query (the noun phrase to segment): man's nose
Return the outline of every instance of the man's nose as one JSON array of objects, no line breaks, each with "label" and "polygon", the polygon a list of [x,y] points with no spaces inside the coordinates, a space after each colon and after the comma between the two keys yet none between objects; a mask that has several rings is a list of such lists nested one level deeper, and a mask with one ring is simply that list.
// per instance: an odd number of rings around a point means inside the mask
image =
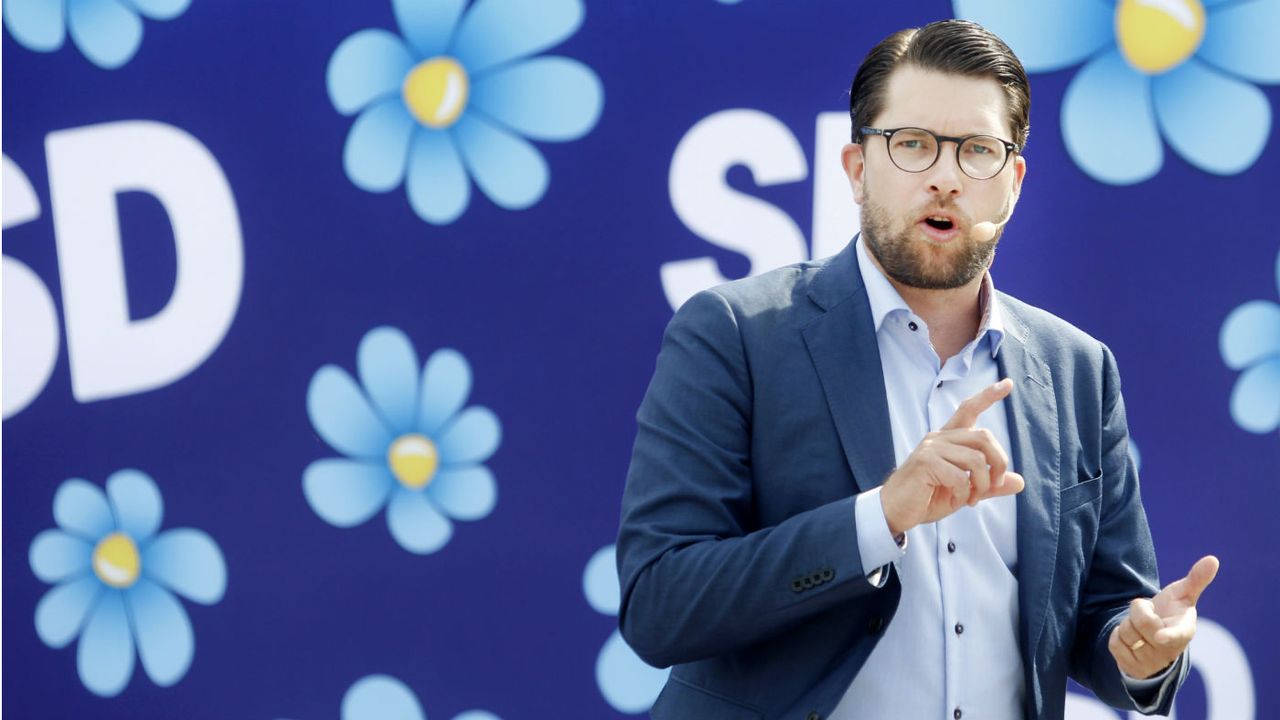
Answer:
[{"label": "man's nose", "polygon": [[954,148],[951,143],[945,142],[941,147],[938,159],[931,168],[927,169],[931,192],[952,196],[960,194],[963,184],[964,174],[959,166]]}]

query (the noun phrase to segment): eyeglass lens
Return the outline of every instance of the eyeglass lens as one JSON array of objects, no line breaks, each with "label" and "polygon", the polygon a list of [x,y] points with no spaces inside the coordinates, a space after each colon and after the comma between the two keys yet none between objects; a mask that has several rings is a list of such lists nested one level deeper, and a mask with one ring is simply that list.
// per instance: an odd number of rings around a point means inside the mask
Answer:
[{"label": "eyeglass lens", "polygon": [[[890,157],[900,169],[910,172],[922,172],[932,166],[939,156],[938,142],[935,136],[924,130],[909,128],[896,131],[889,140]],[[962,170],[968,175],[976,179],[987,179],[997,174],[1005,165],[1007,151],[1002,141],[992,136],[976,136],[966,139],[959,147],[959,160]]]}]

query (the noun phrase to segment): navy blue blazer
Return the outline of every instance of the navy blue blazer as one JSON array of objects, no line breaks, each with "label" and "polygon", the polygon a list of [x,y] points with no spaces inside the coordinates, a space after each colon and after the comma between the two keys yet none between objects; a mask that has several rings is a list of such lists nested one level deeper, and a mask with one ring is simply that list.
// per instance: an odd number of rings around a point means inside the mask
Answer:
[{"label": "navy blue blazer", "polygon": [[[853,496],[880,485],[896,466],[883,375],[869,304],[851,244],[833,258],[794,265],[702,292],[687,302],[669,323],[649,389],[637,414],[638,432],[625,488],[617,553],[622,592],[619,620],[623,637],[644,660],[656,666],[675,666],[651,713],[655,719],[824,718],[839,700],[894,616],[902,588],[895,572],[880,589],[867,582],[857,543]],[[1062,718],[1068,676],[1112,706],[1133,708],[1106,642],[1133,598],[1158,592],[1156,559],[1128,446],[1125,414],[1114,357],[1104,345],[1062,320],[1001,293],[1007,333],[997,358],[1001,376],[1012,378],[1016,388],[1005,402],[1014,464],[1028,484],[1017,498],[1018,593],[1027,718]],[[1190,664],[1181,661],[1175,682],[1182,683]],[[1168,692],[1157,711],[1167,713],[1174,693]],[[942,690],[912,687],[904,677],[903,692]]]}]

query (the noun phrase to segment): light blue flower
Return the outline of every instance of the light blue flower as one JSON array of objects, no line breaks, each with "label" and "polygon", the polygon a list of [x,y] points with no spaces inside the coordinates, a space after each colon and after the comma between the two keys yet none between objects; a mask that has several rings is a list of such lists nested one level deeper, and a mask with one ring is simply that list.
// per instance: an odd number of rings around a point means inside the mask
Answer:
[{"label": "light blue flower", "polygon": [[[638,714],[650,710],[667,681],[671,669],[657,669],[645,663],[624,640],[616,628],[602,647],[596,663],[596,681],[601,692],[610,706],[621,713]],[[615,545],[608,545],[597,551],[587,563],[583,578],[583,589],[589,604],[598,612],[616,618],[620,604],[620,583],[617,575]]]},{"label": "light blue flower", "polygon": [[[381,674],[373,674],[357,680],[344,696],[341,709],[341,720],[426,720],[426,715],[412,690],[396,678]],[[456,715],[454,720],[501,720],[498,716],[486,711],[472,710]]]},{"label": "light blue flower", "polygon": [[1120,0],[1113,2],[1062,0],[954,0],[956,15],[979,22],[1005,40],[1021,59],[1028,72],[1050,72],[1085,63],[1069,84],[1063,101],[1061,123],[1067,149],[1081,169],[1096,180],[1119,186],[1145,181],[1159,172],[1164,158],[1161,135],[1183,159],[1200,170],[1219,175],[1234,175],[1251,167],[1262,153],[1271,131],[1271,109],[1265,94],[1252,83],[1280,84],[1280,47],[1273,38],[1280,23],[1280,0],[1204,0]]},{"label": "light blue flower", "polygon": [[152,479],[138,470],[127,469],[111,474],[106,483],[106,493],[82,478],[63,481],[55,494],[53,512],[58,528],[42,531],[30,545],[29,560],[33,572],[43,582],[55,584],[36,605],[35,622],[37,634],[46,645],[59,650],[79,636],[77,666],[80,679],[91,692],[107,698],[118,694],[127,686],[134,669],[135,648],[147,675],[159,686],[170,686],[184,678],[194,655],[194,635],[188,615],[173,593],[206,606],[220,602],[226,588],[226,568],[220,549],[206,533],[185,527],[157,534],[162,520],[162,498]]},{"label": "light blue flower", "polygon": [[29,50],[40,52],[52,52],[62,48],[68,29],[75,44],[90,61],[103,69],[116,69],[127,63],[136,53],[142,41],[143,24],[139,14],[154,20],[171,20],[186,12],[191,0],[5,0],[3,7],[4,24],[16,41]]},{"label": "light blue flower", "polygon": [[304,473],[304,492],[309,505],[323,520],[342,528],[364,523],[385,506],[390,533],[404,549],[420,554],[434,553],[448,543],[453,531],[451,520],[476,520],[488,516],[497,501],[495,478],[483,464],[499,447],[502,432],[497,417],[484,406],[463,407],[471,390],[471,370],[463,355],[447,348],[434,352],[422,368],[407,336],[396,328],[380,327],[369,331],[359,344],[357,360],[359,383],[340,367],[326,364],[312,378],[307,397],[308,413],[318,434],[334,449],[348,457],[323,459],[312,463]]},{"label": "light blue flower", "polygon": [[[1237,307],[1224,321],[1220,335],[1220,350],[1227,367],[1243,371],[1234,386],[1230,400],[1230,412],[1235,422],[1244,430],[1260,434],[1272,432],[1280,428],[1280,305],[1274,302],[1255,300]],[[1280,293],[1280,253],[1276,265],[1277,292]]]},{"label": "light blue flower", "polygon": [[369,192],[386,192],[405,184],[410,205],[422,219],[435,224],[453,223],[466,209],[470,200],[470,179],[499,207],[524,210],[539,201],[548,187],[549,171],[541,152],[525,138],[541,141],[568,141],[582,137],[597,124],[604,93],[596,73],[576,60],[555,56],[529,57],[560,43],[579,29],[585,12],[581,0],[476,0],[468,11],[465,0],[391,0],[401,37],[382,29],[364,29],[348,37],[336,48],[327,68],[327,90],[336,109],[344,115],[359,114],[348,135],[343,154],[345,173],[356,186]]}]

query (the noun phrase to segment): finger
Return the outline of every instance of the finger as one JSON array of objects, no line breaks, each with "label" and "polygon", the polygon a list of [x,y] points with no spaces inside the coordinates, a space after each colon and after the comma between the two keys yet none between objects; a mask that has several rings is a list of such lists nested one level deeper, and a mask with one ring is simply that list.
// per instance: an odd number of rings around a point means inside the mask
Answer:
[{"label": "finger", "polygon": [[1130,610],[1128,618],[1133,627],[1147,644],[1157,644],[1156,637],[1157,632],[1165,628],[1165,624],[1155,612],[1152,602],[1145,598],[1137,598],[1130,603]]},{"label": "finger", "polygon": [[939,444],[937,448],[940,455],[951,464],[966,472],[970,491],[967,495],[966,501],[970,506],[986,496],[990,483],[986,458],[982,452],[962,445],[946,444]]},{"label": "finger", "polygon": [[1126,616],[1116,628],[1116,632],[1126,648],[1129,648],[1133,652],[1135,647],[1141,647],[1139,644],[1140,640],[1145,646],[1145,641],[1140,633],[1134,626],[1131,617]]},{"label": "finger", "polygon": [[1008,467],[1008,455],[996,439],[992,432],[984,428],[968,430],[953,430],[939,433],[939,438],[945,441],[966,446],[982,453],[984,457],[984,465],[989,466],[988,475],[991,483],[997,485],[1001,482]]},{"label": "finger", "polygon": [[941,430],[973,428],[980,414],[997,402],[1009,395],[1013,388],[1013,382],[1006,378],[986,388],[964,401]]},{"label": "finger", "polygon": [[967,503],[970,493],[971,485],[965,468],[949,461],[943,455],[944,451],[940,449],[938,454],[931,459],[931,469],[933,475],[941,486],[951,493],[952,498],[951,508],[954,510]]},{"label": "finger", "polygon": [[1025,479],[1020,474],[1012,472],[1006,472],[1001,483],[993,487],[991,491],[990,497],[999,497],[1013,495],[1022,492],[1025,488]]},{"label": "finger", "polygon": [[1133,651],[1124,640],[1121,630],[1122,623],[1118,626],[1112,632],[1108,642],[1108,647],[1121,669],[1132,676],[1136,676],[1141,664]]},{"label": "finger", "polygon": [[1165,627],[1155,632],[1154,638],[1158,645],[1180,652],[1188,644],[1194,636],[1196,624],[1196,612],[1194,608],[1189,608],[1187,612],[1172,621],[1165,619]]},{"label": "finger", "polygon": [[1185,586],[1184,590],[1188,603],[1194,606],[1203,592],[1215,578],[1220,566],[1219,560],[1213,555],[1204,556],[1194,564],[1185,579]]}]

